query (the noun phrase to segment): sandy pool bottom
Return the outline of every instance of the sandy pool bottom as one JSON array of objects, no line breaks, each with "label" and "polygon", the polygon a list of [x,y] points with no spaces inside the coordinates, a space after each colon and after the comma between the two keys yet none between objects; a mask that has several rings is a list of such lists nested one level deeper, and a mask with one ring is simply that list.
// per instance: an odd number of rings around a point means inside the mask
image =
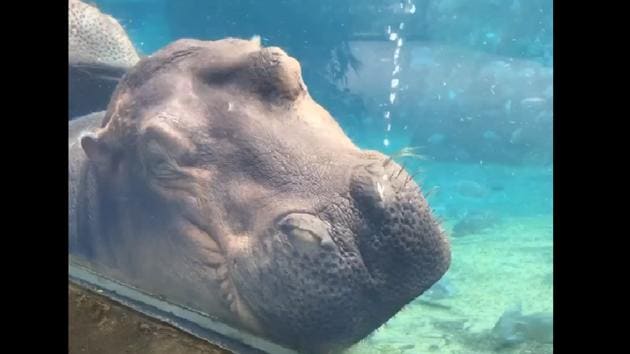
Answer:
[{"label": "sandy pool bottom", "polygon": [[[532,353],[541,354],[552,353],[552,344],[527,342],[511,347],[498,348],[490,336],[490,331],[507,308],[520,302],[524,314],[539,312],[552,312],[553,274],[553,226],[551,214],[531,217],[505,218],[502,223],[484,232],[451,239],[452,245],[452,265],[446,276],[455,289],[454,296],[433,302],[441,306],[423,303],[422,296],[407,306],[402,311],[367,338],[346,351],[346,354],[401,353],[446,353],[450,354],[499,353]],[[453,225],[446,224],[447,231]]]}]

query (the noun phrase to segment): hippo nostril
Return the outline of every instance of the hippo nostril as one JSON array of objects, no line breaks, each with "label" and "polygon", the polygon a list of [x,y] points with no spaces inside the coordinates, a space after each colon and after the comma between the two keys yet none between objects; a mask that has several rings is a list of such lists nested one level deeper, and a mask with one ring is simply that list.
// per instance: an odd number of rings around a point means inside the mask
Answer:
[{"label": "hippo nostril", "polygon": [[381,178],[384,174],[382,170],[377,171],[373,170],[378,167],[371,166],[371,170],[360,168],[355,170],[351,178],[350,187],[350,193],[353,199],[357,202],[357,206],[363,210],[371,213],[382,212],[386,205],[393,195],[390,181],[386,179]]},{"label": "hippo nostril", "polygon": [[326,235],[327,237],[320,239],[320,246],[326,249],[330,250],[334,249],[335,245],[334,241],[331,239],[329,235]]}]

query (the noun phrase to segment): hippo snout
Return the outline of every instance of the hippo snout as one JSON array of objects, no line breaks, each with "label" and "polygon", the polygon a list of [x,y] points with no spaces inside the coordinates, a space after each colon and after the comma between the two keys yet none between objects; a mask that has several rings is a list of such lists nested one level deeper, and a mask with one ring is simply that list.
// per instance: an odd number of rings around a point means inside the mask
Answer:
[{"label": "hippo snout", "polygon": [[432,216],[431,211],[418,186],[407,172],[396,163],[388,159],[355,168],[352,175],[350,185],[350,193],[364,221],[357,237],[358,250],[370,276],[371,287],[369,292],[376,302],[390,304],[391,308],[384,307],[384,313],[388,313],[412,300],[426,290],[444,274],[450,265],[450,247],[442,229],[437,220]]}]

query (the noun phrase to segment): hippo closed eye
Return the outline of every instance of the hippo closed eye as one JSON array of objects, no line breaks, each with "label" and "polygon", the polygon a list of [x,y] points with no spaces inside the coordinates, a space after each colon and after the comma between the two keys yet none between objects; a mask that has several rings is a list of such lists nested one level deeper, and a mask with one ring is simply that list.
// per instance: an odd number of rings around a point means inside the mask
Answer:
[{"label": "hippo closed eye", "polygon": [[329,113],[311,98],[301,77],[300,63],[277,48],[262,48],[257,41],[229,39],[217,41],[179,40],[138,63],[120,82],[102,120],[93,117],[90,130],[71,122],[70,161],[70,243],[72,256],[84,259],[145,290],[199,310],[277,342],[305,352],[320,353],[340,350],[362,339],[441,278],[450,264],[450,246],[417,186],[400,166],[378,152],[361,150],[350,141]]}]

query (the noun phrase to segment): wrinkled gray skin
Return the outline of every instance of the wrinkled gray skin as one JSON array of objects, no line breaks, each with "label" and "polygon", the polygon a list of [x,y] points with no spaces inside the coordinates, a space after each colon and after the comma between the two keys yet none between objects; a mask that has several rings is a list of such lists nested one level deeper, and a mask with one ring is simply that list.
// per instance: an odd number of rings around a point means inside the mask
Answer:
[{"label": "wrinkled gray skin", "polygon": [[327,111],[312,100],[302,80],[299,63],[277,48],[261,48],[258,42],[230,39],[212,42],[179,40],[140,62],[122,79],[101,122],[99,114],[70,123],[70,251],[73,258],[150,292],[210,314],[226,322],[306,353],[332,353],[359,341],[440,279],[450,265],[450,247],[419,189],[400,166],[378,152],[361,150],[350,141]]}]

